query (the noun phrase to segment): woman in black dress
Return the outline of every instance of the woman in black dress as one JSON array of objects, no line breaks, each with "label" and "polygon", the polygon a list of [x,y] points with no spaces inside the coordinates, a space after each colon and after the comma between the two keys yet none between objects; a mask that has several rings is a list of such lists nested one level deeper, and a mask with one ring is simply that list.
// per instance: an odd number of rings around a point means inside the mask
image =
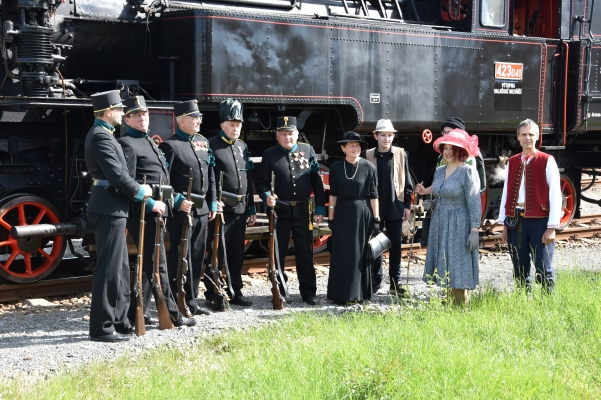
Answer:
[{"label": "woman in black dress", "polygon": [[329,224],[332,230],[331,245],[331,260],[327,294],[327,298],[335,302],[344,304],[354,301],[370,300],[372,295],[371,275],[367,253],[367,243],[371,234],[379,232],[379,218],[376,168],[373,164],[360,157],[361,151],[367,147],[367,143],[363,141],[358,133],[346,132],[342,140],[335,144],[340,144],[346,158],[331,165],[329,175],[330,190],[329,203]]}]

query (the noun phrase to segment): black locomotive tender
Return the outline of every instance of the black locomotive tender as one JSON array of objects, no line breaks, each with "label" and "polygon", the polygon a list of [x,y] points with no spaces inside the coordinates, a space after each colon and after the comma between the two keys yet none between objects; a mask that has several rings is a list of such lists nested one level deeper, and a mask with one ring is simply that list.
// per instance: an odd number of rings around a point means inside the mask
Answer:
[{"label": "black locomotive tender", "polygon": [[[324,169],[338,152],[334,143],[344,131],[355,130],[369,136],[379,118],[390,118],[399,132],[397,143],[410,151],[411,169],[418,180],[431,181],[435,156],[430,143],[442,121],[452,115],[464,118],[469,132],[477,135],[490,172],[483,217],[494,218],[498,212],[502,183],[496,176],[504,158],[519,150],[514,132],[519,121],[530,117],[542,126],[540,148],[556,156],[561,172],[565,199],[563,225],[579,214],[581,170],[601,167],[598,150],[601,143],[601,1],[587,0],[229,0],[218,1],[62,0],[0,0],[3,76],[0,91],[0,276],[12,282],[31,282],[47,276],[59,263],[70,239],[83,237],[88,250],[93,250],[85,219],[85,203],[90,182],[83,159],[83,139],[93,120],[89,94],[119,87],[123,97],[143,94],[151,108],[151,134],[159,141],[174,133],[173,102],[196,98],[204,115],[203,133],[210,137],[218,126],[217,103],[230,96],[245,103],[244,138],[255,157],[274,142],[275,119],[280,115],[297,115],[300,129],[319,155]],[[18,239],[11,227],[30,225]],[[316,249],[322,249],[323,238],[316,237]]]}]

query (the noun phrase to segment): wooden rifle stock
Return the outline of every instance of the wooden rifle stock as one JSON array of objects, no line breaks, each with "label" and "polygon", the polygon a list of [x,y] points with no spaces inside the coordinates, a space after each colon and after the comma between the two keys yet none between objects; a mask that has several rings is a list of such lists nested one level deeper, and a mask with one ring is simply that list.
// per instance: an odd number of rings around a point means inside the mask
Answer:
[{"label": "wooden rifle stock", "polygon": [[[275,206],[270,208],[269,221],[269,255],[268,272],[272,287],[272,304],[274,309],[279,310],[284,309],[284,302],[280,292],[278,281],[278,274],[275,259],[275,241]],[[275,176],[274,172],[272,172],[271,187],[271,196],[274,196]]]},{"label": "wooden rifle stock", "polygon": [[[220,273],[221,267],[219,264],[219,251],[220,231],[222,219],[222,214],[216,215],[214,226],[214,236],[212,246],[211,271],[212,272],[214,289],[213,306],[214,311],[226,311],[225,301],[221,284]],[[221,170],[217,192],[217,198],[220,203],[222,196],[223,173]]]},{"label": "wooden rifle stock", "polygon": [[[139,227],[138,247],[137,262],[135,272],[134,292],[136,295],[136,308],[134,326],[135,324],[135,335],[140,336],[145,335],[146,331],[145,325],[142,283],[143,263],[144,242],[145,216],[145,203],[146,199],[142,199]],[[146,184],[146,175],[143,176],[143,184]]]},{"label": "wooden rifle stock", "polygon": [[[186,302],[186,294],[185,290],[186,276],[188,269],[188,263],[187,259],[188,249],[188,242],[187,238],[189,229],[192,226],[190,212],[187,212],[187,222],[183,225],[181,241],[179,252],[179,260],[177,274],[177,284],[178,288],[177,299],[177,305],[180,313],[186,317],[191,317],[191,313]],[[186,200],[191,201],[193,178],[193,169],[190,167],[189,174],[189,180]]]},{"label": "wooden rifle stock", "polygon": [[[161,214],[157,212],[156,223],[156,230],[155,241],[154,258],[153,285],[156,295],[156,299],[159,321],[159,330],[173,329],[174,325],[168,310],[163,294],[160,279],[160,268],[161,236],[164,224],[163,218]],[[159,202],[163,202],[162,185],[162,175],[160,175],[159,182]]]}]

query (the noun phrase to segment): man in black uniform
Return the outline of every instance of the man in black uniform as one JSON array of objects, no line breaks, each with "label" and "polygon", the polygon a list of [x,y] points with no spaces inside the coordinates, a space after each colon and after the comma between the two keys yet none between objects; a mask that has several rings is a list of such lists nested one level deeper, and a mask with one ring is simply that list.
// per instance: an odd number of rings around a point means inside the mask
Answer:
[{"label": "man in black uniform", "polygon": [[[160,144],[159,148],[164,152],[168,166],[171,184],[175,192],[182,193],[187,191],[190,167],[193,171],[193,179],[192,194],[204,196],[205,200],[201,207],[193,207],[190,214],[192,218],[192,226],[189,231],[188,244],[188,278],[185,285],[186,297],[186,302],[192,314],[208,314],[208,312],[200,308],[196,301],[206,249],[207,229],[208,222],[214,219],[218,210],[216,198],[215,181],[213,169],[214,163],[214,158],[207,139],[203,136],[198,134],[202,120],[202,115],[199,111],[196,100],[192,100],[175,104],[174,111],[177,125],[175,134]],[[181,201],[174,201],[174,216],[168,220],[171,245],[168,263],[168,272],[173,293],[177,291],[177,284],[175,280],[178,266],[178,245],[181,241],[183,225],[188,222],[187,214],[180,210]]]},{"label": "man in black uniform", "polygon": [[96,239],[96,264],[94,268],[89,332],[91,341],[116,342],[130,339],[118,334],[132,334],[127,316],[130,292],[129,277],[130,272],[126,240],[126,225],[130,199],[140,202],[152,194],[149,185],[141,185],[130,177],[122,148],[114,137],[115,126],[120,125],[123,115],[121,99],[117,90],[95,94],[91,96],[95,119],[94,124],[86,136],[85,145],[85,159],[88,171],[93,180],[87,204],[87,214]]},{"label": "man in black uniform", "polygon": [[[221,229],[222,240],[219,249],[219,265],[223,265],[223,248],[226,248],[227,264],[231,278],[230,303],[242,306],[251,306],[253,302],[246,299],[241,292],[243,285],[241,275],[244,256],[244,245],[247,215],[251,226],[256,223],[256,211],[253,197],[250,171],[253,167],[249,151],[245,143],[239,139],[243,120],[242,104],[236,100],[230,98],[221,102],[219,112],[221,132],[208,140],[215,157],[215,171],[216,180],[223,171],[223,192],[222,197],[224,205],[223,211],[224,223]],[[214,292],[213,282],[205,275],[204,283],[207,290],[205,294],[207,301],[211,302]],[[214,224],[209,225],[209,243],[214,239]],[[212,246],[209,246],[209,261],[211,258]]]},{"label": "man in black uniform", "polygon": [[[291,231],[294,242],[296,264],[301,296],[304,302],[313,305],[317,304],[316,291],[316,278],[313,260],[312,210],[311,191],[315,197],[315,223],[321,223],[325,214],[325,195],[319,167],[313,149],[309,144],[297,143],[299,133],[296,127],[296,117],[278,117],[276,137],[278,144],[264,151],[257,180],[257,190],[266,204],[271,207],[275,205],[277,199],[282,208],[275,207],[278,218],[276,232],[280,265],[285,279],[284,263]],[[275,172],[275,196],[270,196],[271,178],[271,171]]]},{"label": "man in black uniform", "polygon": [[[152,139],[148,137],[149,117],[148,110],[143,96],[136,96],[123,101],[126,106],[125,113],[126,131],[119,140],[125,154],[130,175],[139,183],[143,182],[143,177],[146,176],[146,183],[150,185],[158,184],[162,174],[164,184],[169,186],[169,175],[164,155]],[[146,201],[146,215],[144,216],[146,223],[144,242],[142,289],[144,296],[144,308],[145,320],[149,323],[155,322],[149,316],[148,307],[150,303],[154,264],[153,258],[155,250],[156,214],[169,214],[169,209],[164,202],[159,202],[149,197]],[[172,320],[175,326],[192,326],[196,324],[196,319],[183,317],[179,312],[171,291],[166,266],[166,257],[163,238],[161,235],[160,258],[160,264],[159,268],[161,288]],[[130,202],[130,213],[127,226],[130,235],[138,247],[140,221],[140,203]],[[184,212],[190,212],[192,202],[186,201],[181,193],[175,193],[175,201],[180,204],[179,209]],[[135,297],[135,292],[132,292],[128,318],[134,324],[137,303]],[[156,301],[158,295],[152,290]]]}]

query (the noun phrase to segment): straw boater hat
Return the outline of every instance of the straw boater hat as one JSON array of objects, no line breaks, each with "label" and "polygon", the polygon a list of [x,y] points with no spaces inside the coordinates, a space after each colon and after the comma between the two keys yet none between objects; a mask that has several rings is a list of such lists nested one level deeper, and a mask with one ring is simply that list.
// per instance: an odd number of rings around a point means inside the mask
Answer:
[{"label": "straw boater hat", "polygon": [[394,128],[390,119],[379,119],[377,123],[376,128],[373,132],[373,133],[382,132],[392,132],[394,133],[398,131],[394,129]]},{"label": "straw boater hat", "polygon": [[335,144],[343,145],[344,144],[351,142],[356,142],[360,143],[362,150],[365,150],[368,146],[367,142],[363,141],[358,133],[351,131],[344,133],[342,140],[335,142]]},{"label": "straw boater hat", "polygon": [[454,146],[460,147],[466,150],[469,156],[479,155],[478,143],[478,139],[476,135],[469,136],[464,130],[458,129],[453,129],[452,131],[434,141],[433,147],[436,152],[442,153],[442,147],[446,144],[450,144]]}]

